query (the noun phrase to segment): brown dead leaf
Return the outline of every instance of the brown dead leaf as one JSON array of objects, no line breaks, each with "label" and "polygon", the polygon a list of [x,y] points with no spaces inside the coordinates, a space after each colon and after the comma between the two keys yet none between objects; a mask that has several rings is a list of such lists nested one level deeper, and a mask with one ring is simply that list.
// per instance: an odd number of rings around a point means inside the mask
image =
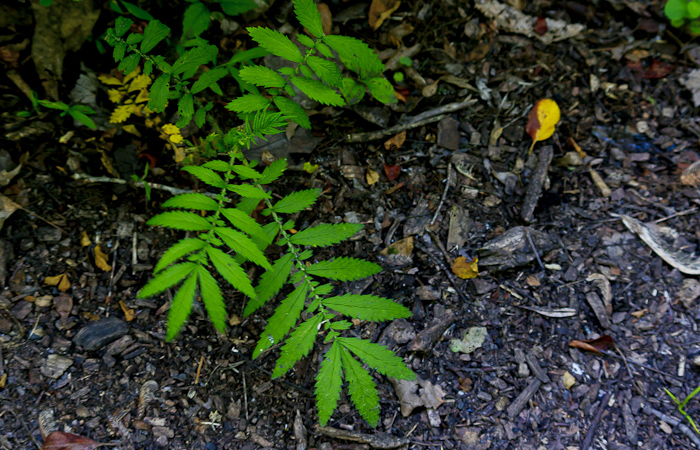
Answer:
[{"label": "brown dead leaf", "polygon": [[96,266],[102,270],[106,272],[111,270],[113,268],[107,263],[109,256],[102,251],[99,244],[95,246],[94,254]]},{"label": "brown dead leaf", "polygon": [[70,433],[66,433],[58,431],[54,431],[46,437],[40,450],[93,450],[102,445],[100,443],[85,437]]},{"label": "brown dead leaf", "polygon": [[589,351],[600,354],[604,354],[607,348],[615,346],[614,341],[610,335],[604,335],[596,339],[590,340],[574,340],[569,343],[569,347],[577,348],[583,350]]},{"label": "brown dead leaf", "polygon": [[478,258],[476,257],[468,261],[465,257],[459,257],[455,259],[452,269],[454,274],[463,279],[467,279],[476,278],[478,275]]},{"label": "brown dead leaf", "polygon": [[57,286],[57,289],[62,292],[65,292],[71,287],[69,278],[66,273],[64,273],[56,276],[46,277],[44,283],[50,286]]},{"label": "brown dead leaf", "polygon": [[11,200],[3,195],[0,194],[0,228],[2,228],[4,221],[12,215],[17,209],[21,208],[21,206]]},{"label": "brown dead leaf", "polygon": [[332,33],[332,14],[327,4],[323,3],[317,4],[317,8],[321,16],[322,25],[322,29],[324,34],[329,35]]},{"label": "brown dead leaf", "polygon": [[387,18],[389,18],[393,12],[397,10],[402,3],[398,0],[373,0],[370,6],[368,21],[369,25],[373,30],[377,30]]},{"label": "brown dead leaf", "polygon": [[407,131],[403,131],[396,135],[385,141],[384,146],[387,151],[395,150],[400,149],[403,145],[406,139]]},{"label": "brown dead leaf", "polygon": [[120,299],[119,304],[120,306],[125,315],[125,320],[128,322],[133,321],[135,317],[135,313],[134,309],[130,308],[121,300]]},{"label": "brown dead leaf", "polygon": [[400,175],[401,171],[401,167],[398,165],[394,165],[384,164],[383,167],[386,175],[389,180],[390,181],[394,181]]}]

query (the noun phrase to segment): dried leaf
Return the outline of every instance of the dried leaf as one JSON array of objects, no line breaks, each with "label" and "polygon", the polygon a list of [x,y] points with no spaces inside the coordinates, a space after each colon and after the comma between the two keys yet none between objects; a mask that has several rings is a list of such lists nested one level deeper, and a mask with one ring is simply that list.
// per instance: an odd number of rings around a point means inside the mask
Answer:
[{"label": "dried leaf", "polygon": [[95,246],[94,254],[96,266],[102,270],[107,272],[113,268],[107,263],[108,257],[101,249],[99,244]]},{"label": "dried leaf", "polygon": [[378,29],[386,19],[390,17],[392,13],[398,9],[401,4],[401,2],[397,0],[373,0],[370,6],[368,20],[370,27],[374,30]]},{"label": "dried leaf", "polygon": [[389,151],[392,150],[400,149],[404,143],[406,139],[407,131],[402,131],[402,132],[394,136],[387,140],[384,144],[385,149]]},{"label": "dried leaf", "polygon": [[452,339],[450,342],[450,349],[455,353],[459,352],[467,354],[474,352],[477,349],[482,347],[488,335],[487,329],[484,327],[471,327],[466,331],[461,339]]},{"label": "dried leaf", "polygon": [[121,300],[120,299],[119,304],[125,316],[125,320],[128,322],[133,321],[135,317],[135,313],[134,309],[130,308]]},{"label": "dried leaf", "polygon": [[546,20],[544,17],[538,17],[533,27],[533,31],[539,35],[541,36],[546,34],[548,30],[548,28]]},{"label": "dried leaf", "polygon": [[3,195],[0,194],[0,228],[2,228],[4,221],[12,215],[17,209],[21,208],[21,206]]},{"label": "dried leaf", "polygon": [[383,166],[385,173],[387,177],[390,181],[394,181],[400,175],[401,171],[401,169],[399,165],[392,165],[384,164]]},{"label": "dried leaf", "polygon": [[40,450],[93,450],[100,446],[100,443],[85,437],[70,433],[66,433],[58,431],[54,431],[46,437]]},{"label": "dried leaf", "polygon": [[613,340],[611,336],[607,335],[604,335],[596,339],[590,340],[574,340],[569,343],[569,347],[577,348],[583,350],[590,351],[595,353],[604,354],[606,349],[615,345]]},{"label": "dried leaf", "polygon": [[324,34],[328,35],[332,34],[332,14],[327,4],[323,3],[317,4],[317,8],[321,16],[322,28]]},{"label": "dried leaf", "polygon": [[465,257],[457,257],[452,266],[452,270],[454,274],[463,279],[468,279],[475,278],[479,275],[478,268],[478,258],[476,257],[468,261]]},{"label": "dried leaf", "polygon": [[81,233],[81,247],[86,247],[92,245],[92,242],[88,235],[86,231],[83,231],[82,235]]},{"label": "dried leaf", "polygon": [[59,291],[63,292],[67,291],[70,287],[70,281],[66,273],[64,273],[56,276],[46,277],[44,283],[50,286],[56,286]]},{"label": "dried leaf", "polygon": [[390,377],[390,381],[394,386],[398,399],[399,399],[401,412],[404,417],[408,417],[415,408],[422,407],[437,409],[444,401],[444,392],[439,385],[433,385],[430,381],[421,379],[419,376],[416,380],[398,380]]},{"label": "dried leaf", "polygon": [[528,122],[526,128],[527,132],[533,140],[530,150],[531,152],[536,142],[547,139],[552,136],[560,119],[561,113],[558,105],[554,100],[548,99],[542,99],[537,102],[531,110],[528,116]]},{"label": "dried leaf", "polygon": [[379,173],[375,171],[368,167],[367,170],[366,176],[366,180],[369,185],[373,185],[379,181]]}]

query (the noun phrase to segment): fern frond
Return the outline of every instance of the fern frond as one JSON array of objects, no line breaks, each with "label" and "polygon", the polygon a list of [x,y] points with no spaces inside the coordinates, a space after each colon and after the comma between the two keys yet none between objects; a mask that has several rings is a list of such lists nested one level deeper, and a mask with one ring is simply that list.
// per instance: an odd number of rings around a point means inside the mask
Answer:
[{"label": "fern frond", "polygon": [[277,213],[292,214],[302,210],[314,204],[322,191],[319,189],[310,189],[308,190],[296,191],[284,197],[275,203],[272,209]]},{"label": "fern frond", "polygon": [[172,245],[161,257],[154,269],[154,273],[156,274],[166,267],[173,263],[184,256],[193,252],[200,250],[205,247],[206,242],[198,238],[185,238]]},{"label": "fern frond", "polygon": [[348,294],[342,296],[330,297],[323,300],[324,306],[350,317],[370,321],[385,321],[400,318],[407,318],[412,316],[412,312],[409,309],[386,298],[370,295],[360,295]]},{"label": "fern frond", "polygon": [[283,375],[298,361],[309,353],[312,348],[319,330],[322,319],[323,319],[321,314],[315,316],[298,326],[291,334],[281,349],[281,353],[271,377],[273,379],[278,378]]},{"label": "fern frond", "polygon": [[245,272],[240,266],[232,257],[221,250],[212,246],[208,246],[206,250],[209,258],[217,272],[233,287],[247,296],[252,299],[256,299],[256,294],[248,277]]},{"label": "fern frond", "polygon": [[322,277],[340,281],[351,281],[370,276],[380,272],[382,267],[372,262],[349,257],[340,257],[329,261],[322,261],[305,268],[308,274]]},{"label": "fern frond", "polygon": [[181,208],[197,210],[211,211],[215,211],[219,209],[219,204],[212,198],[200,193],[186,193],[184,194],[180,194],[165,201],[161,206],[165,208]]},{"label": "fern frond", "polygon": [[384,375],[400,379],[412,380],[416,377],[415,373],[406,366],[402,359],[397,356],[392,352],[381,345],[357,338],[351,338],[339,337],[338,339],[343,347],[349,350],[356,355],[366,364]]},{"label": "fern frond", "polygon": [[169,228],[190,231],[206,231],[211,229],[212,225],[207,219],[190,212],[180,211],[172,211],[162,213],[154,217],[147,221],[147,225],[154,226],[161,226]]},{"label": "fern frond", "polygon": [[184,262],[171,266],[160,273],[153,278],[141,289],[137,295],[138,298],[146,298],[163,291],[178,283],[196,269],[198,265],[192,262]]},{"label": "fern frond", "polygon": [[189,316],[195,296],[197,284],[197,272],[194,270],[184,282],[173,298],[168,315],[166,335],[166,340],[169,341],[175,337]]},{"label": "fern frond", "polygon": [[319,246],[324,247],[336,244],[346,240],[358,232],[363,228],[362,224],[343,223],[341,224],[321,224],[314,227],[308,228],[297,233],[290,237],[289,241],[294,244],[300,245]]},{"label": "fern frond", "polygon": [[377,426],[379,418],[379,398],[374,380],[365,368],[346,351],[341,351],[342,363],[346,379],[348,383],[348,389],[352,402],[365,420],[373,427]]},{"label": "fern frond", "polygon": [[219,285],[206,268],[200,265],[197,269],[200,287],[200,294],[210,319],[219,332],[224,333],[226,328],[226,309]]},{"label": "fern frond", "polygon": [[307,282],[303,282],[295,289],[281,302],[268,322],[255,349],[254,349],[252,358],[255,359],[264,351],[276,343],[281,341],[296,323],[299,318],[310,287]]},{"label": "fern frond", "polygon": [[281,257],[273,264],[271,269],[267,270],[261,277],[259,282],[255,289],[257,296],[257,300],[251,300],[247,303],[243,313],[243,317],[247,317],[260,307],[280,290],[287,281],[293,265],[293,256],[290,252]]},{"label": "fern frond", "polygon": [[325,426],[330,418],[337,405],[340,395],[343,374],[342,369],[341,353],[342,349],[338,341],[334,341],[330,348],[326,353],[322,362],[316,378],[315,388],[315,392],[320,425]]}]

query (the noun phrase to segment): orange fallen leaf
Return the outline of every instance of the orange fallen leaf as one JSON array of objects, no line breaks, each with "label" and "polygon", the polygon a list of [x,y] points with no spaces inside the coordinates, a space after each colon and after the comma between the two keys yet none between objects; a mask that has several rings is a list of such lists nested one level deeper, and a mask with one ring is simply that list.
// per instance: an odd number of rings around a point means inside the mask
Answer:
[{"label": "orange fallen leaf", "polygon": [[85,437],[70,433],[66,433],[58,431],[54,431],[47,436],[40,450],[94,450],[101,445],[100,443]]},{"label": "orange fallen leaf", "polygon": [[468,261],[465,257],[457,257],[452,266],[452,270],[454,274],[463,279],[467,279],[476,278],[478,275],[478,258],[476,257]]},{"label": "orange fallen leaf", "polygon": [[384,146],[386,150],[391,150],[400,149],[404,143],[406,139],[407,131],[403,131],[396,135],[385,141]]},{"label": "orange fallen leaf", "polygon": [[56,286],[59,291],[63,292],[67,291],[70,287],[70,281],[66,273],[64,273],[56,276],[45,277],[44,283],[50,286]]},{"label": "orange fallen leaf", "polygon": [[119,303],[120,306],[125,315],[125,320],[128,322],[133,321],[135,317],[135,313],[134,309],[128,307],[124,302],[120,300]]},{"label": "orange fallen leaf", "polygon": [[389,181],[392,181],[396,179],[400,175],[401,171],[401,169],[399,165],[392,165],[384,164],[383,167]]},{"label": "orange fallen leaf", "polygon": [[111,270],[112,266],[107,263],[108,257],[101,249],[99,244],[95,246],[95,263],[97,267],[106,272]]},{"label": "orange fallen leaf", "polygon": [[551,99],[542,99],[537,102],[531,110],[528,116],[528,122],[526,128],[527,132],[533,140],[529,153],[531,153],[536,142],[547,139],[553,135],[561,115],[560,109],[557,103]]},{"label": "orange fallen leaf", "polygon": [[401,4],[401,2],[397,0],[373,0],[370,6],[368,17],[368,23],[373,30],[377,30],[387,18],[389,18],[393,12],[397,10]]},{"label": "orange fallen leaf", "polygon": [[606,349],[615,345],[613,340],[611,336],[607,335],[604,335],[596,339],[590,340],[572,340],[569,344],[570,347],[577,348],[582,350],[590,351],[595,353],[604,354]]}]

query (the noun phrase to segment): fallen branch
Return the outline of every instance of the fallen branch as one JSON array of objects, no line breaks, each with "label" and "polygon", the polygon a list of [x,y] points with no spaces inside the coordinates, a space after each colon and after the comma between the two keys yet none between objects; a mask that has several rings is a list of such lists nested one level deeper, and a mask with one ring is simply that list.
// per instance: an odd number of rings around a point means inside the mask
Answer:
[{"label": "fallen branch", "polygon": [[[98,177],[78,173],[74,173],[71,178],[80,181],[85,181],[91,183],[110,183],[126,185],[127,184],[137,187],[145,187],[146,183],[142,181],[133,182],[124,180],[119,178],[105,177],[104,176]],[[151,183],[147,183],[150,188],[167,191],[175,195],[190,193],[195,193],[195,191],[182,189],[156,183]],[[206,192],[199,192],[215,199],[217,194]]]}]

